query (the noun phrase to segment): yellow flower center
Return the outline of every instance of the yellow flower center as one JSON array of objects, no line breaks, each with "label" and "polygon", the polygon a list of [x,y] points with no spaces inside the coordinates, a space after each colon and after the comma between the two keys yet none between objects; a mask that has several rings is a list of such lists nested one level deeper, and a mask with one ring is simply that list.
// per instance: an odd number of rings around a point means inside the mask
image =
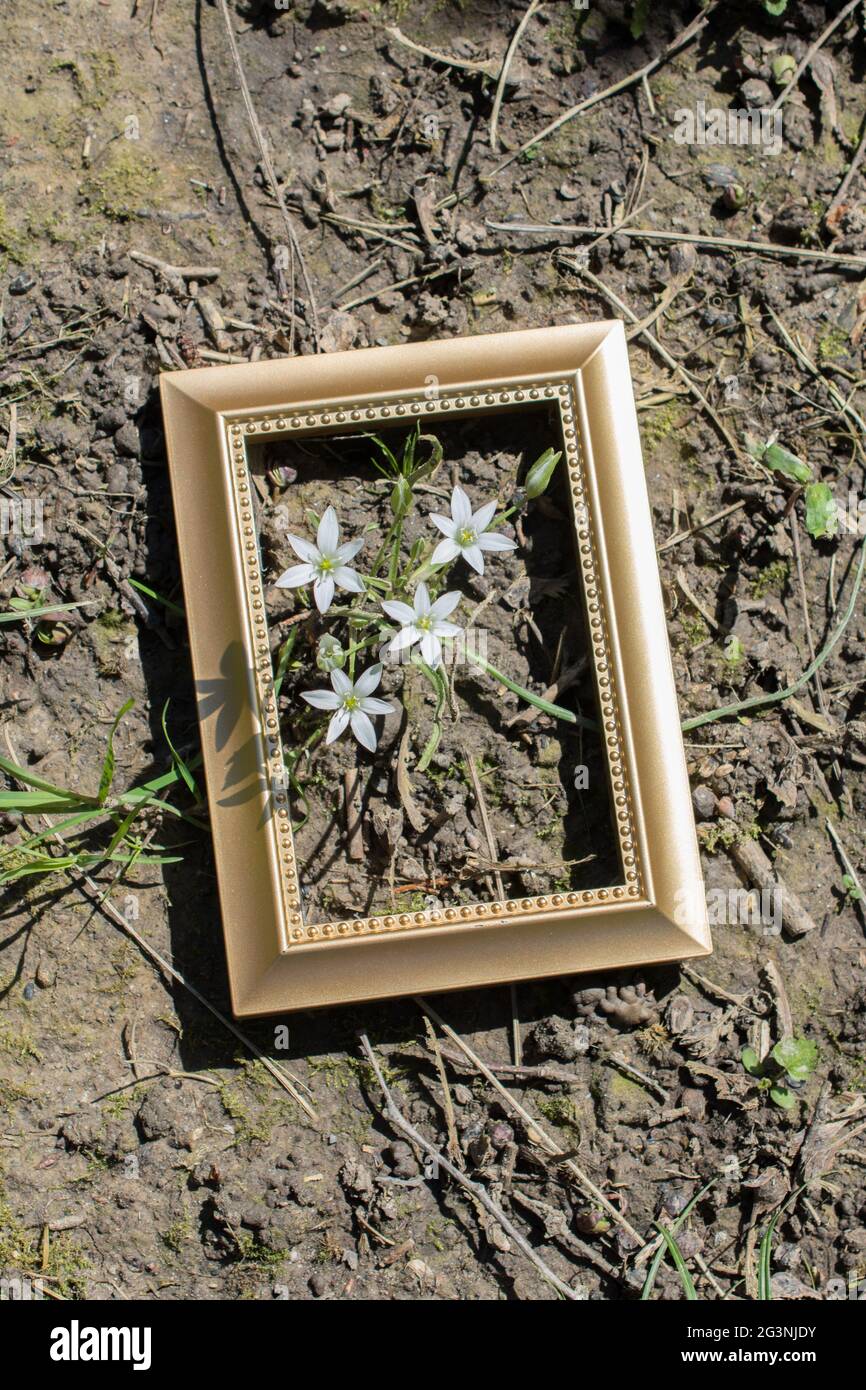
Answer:
[{"label": "yellow flower center", "polygon": [[320,574],[326,574],[335,568],[334,562],[327,557],[321,557],[319,561],[318,567]]},{"label": "yellow flower center", "polygon": [[477,539],[476,531],[470,527],[464,527],[459,531],[457,539],[460,546],[465,547],[472,545]]},{"label": "yellow flower center", "polygon": [[416,626],[423,631],[429,631],[432,626],[432,620],[430,616],[425,616],[416,618]]},{"label": "yellow flower center", "polygon": [[360,707],[360,700],[353,694],[349,694],[344,701],[344,706],[347,710],[352,711]]}]

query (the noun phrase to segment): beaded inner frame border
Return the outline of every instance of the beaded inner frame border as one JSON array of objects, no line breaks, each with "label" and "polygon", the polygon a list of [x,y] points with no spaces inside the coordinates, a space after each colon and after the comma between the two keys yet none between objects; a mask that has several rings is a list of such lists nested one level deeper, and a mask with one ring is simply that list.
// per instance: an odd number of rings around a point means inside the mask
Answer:
[{"label": "beaded inner frame border", "polygon": [[[562,913],[564,909],[621,905],[644,898],[645,875],[634,820],[633,799],[623,741],[608,627],[600,591],[595,527],[580,442],[575,374],[535,376],[500,388],[484,385],[439,388],[434,396],[412,392],[394,392],[380,398],[350,399],[303,406],[299,411],[235,412],[221,416],[243,575],[254,658],[253,679],[259,722],[259,758],[265,803],[273,812],[268,823],[278,865],[282,914],[281,949],[445,926],[508,923],[524,914]],[[335,429],[441,415],[474,415],[545,404],[557,406],[567,471],[601,725],[604,740],[617,843],[623,872],[622,881],[607,887],[414,912],[307,925],[304,921],[284,764],[264,596],[265,585],[256,533],[248,452],[248,442],[328,432]]]}]

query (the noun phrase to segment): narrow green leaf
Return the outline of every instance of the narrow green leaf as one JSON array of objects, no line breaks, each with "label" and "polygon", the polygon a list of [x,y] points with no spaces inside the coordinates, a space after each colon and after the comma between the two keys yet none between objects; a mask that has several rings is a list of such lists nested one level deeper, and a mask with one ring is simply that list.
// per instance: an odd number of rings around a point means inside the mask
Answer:
[{"label": "narrow green leaf", "polygon": [[198,787],[187,765],[180,754],[174,746],[167,728],[167,713],[170,701],[167,699],[162,712],[161,721],[162,729],[172,757],[173,762],[182,779],[192,794],[196,801],[200,800]]},{"label": "narrow green leaf", "polygon": [[417,771],[422,772],[426,771],[440,741],[442,729],[440,718],[447,694],[447,686],[441,671],[435,670],[421,660],[418,665],[433,688],[436,699],[436,708],[433,716],[431,733],[425,745],[417,765]]},{"label": "narrow green leaf", "polygon": [[142,582],[130,576],[128,582],[135,588],[181,618],[185,618],[185,611],[183,607],[162,595]]},{"label": "narrow green leaf", "polygon": [[800,483],[808,483],[812,477],[812,467],[778,443],[762,444],[747,437],[747,448],[749,453],[767,468]]},{"label": "narrow green leaf", "polygon": [[643,36],[645,30],[649,7],[649,0],[635,0],[633,8],[630,29],[633,38],[637,40]]},{"label": "narrow green leaf", "polygon": [[512,680],[467,646],[465,653],[467,658],[497,681],[529,703],[546,713],[565,722],[576,724],[593,730],[597,728],[595,721],[589,720],[566,709],[545,700]]},{"label": "narrow green leaf", "polygon": [[68,610],[75,609],[95,603],[96,599],[78,602],[41,604],[33,606],[26,600],[10,599],[10,603],[16,607],[20,604],[20,611],[15,611],[0,613],[0,623],[8,623],[18,621],[27,618],[34,618]]},{"label": "narrow green leaf", "polygon": [[17,790],[0,790],[0,810],[9,811],[20,811],[27,814],[39,812],[55,812],[63,810],[72,810],[81,806],[83,799],[75,796],[57,795],[41,791],[23,791]]},{"label": "narrow green leaf", "polygon": [[121,720],[135,704],[134,699],[130,698],[122,706],[114,720],[108,736],[107,748],[102,768],[97,799],[100,806],[104,805],[110,792],[115,770],[115,759],[113,741],[118,726]]},{"label": "narrow green leaf", "polygon": [[85,804],[92,802],[93,798],[81,796],[42,778],[28,769],[23,768],[0,754],[0,769],[13,779],[63,798],[78,800]]},{"label": "narrow green leaf", "polygon": [[671,1255],[674,1264],[680,1276],[687,1301],[697,1301],[697,1293],[690,1273],[680,1250],[670,1230],[659,1223],[655,1223],[657,1229],[660,1233]]},{"label": "narrow green leaf", "polygon": [[781,1206],[773,1216],[762,1238],[759,1249],[758,1272],[758,1299],[764,1301],[773,1300],[771,1266],[772,1241],[776,1226],[783,1209]]},{"label": "narrow green leaf", "polygon": [[[713,1178],[696,1193],[677,1218],[673,1221],[668,1229],[669,1233],[673,1236],[679,1230],[697,1204],[713,1186],[718,1179]],[[660,1246],[651,1263],[640,1296],[642,1302],[650,1299],[657,1274],[665,1254],[665,1246]]]}]

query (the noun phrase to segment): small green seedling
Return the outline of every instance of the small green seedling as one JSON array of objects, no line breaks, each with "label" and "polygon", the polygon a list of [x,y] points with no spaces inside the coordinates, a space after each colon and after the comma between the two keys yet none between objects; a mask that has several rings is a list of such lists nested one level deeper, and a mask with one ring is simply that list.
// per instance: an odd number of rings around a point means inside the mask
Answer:
[{"label": "small green seedling", "polygon": [[790,1109],[796,1104],[796,1097],[791,1090],[802,1085],[814,1071],[818,1058],[818,1048],[816,1042],[805,1038],[787,1037],[778,1042],[762,1062],[752,1047],[742,1049],[741,1058],[745,1070],[757,1080],[759,1090],[768,1091],[771,1101],[782,1109]]},{"label": "small green seedling", "polygon": [[862,890],[850,874],[844,874],[842,880],[842,884],[849,900],[854,903],[863,901],[864,895]]},{"label": "small green seedling", "polygon": [[747,434],[746,439],[747,452],[757,461],[770,470],[779,473],[793,481],[803,484],[809,483],[812,478],[812,470],[810,465],[802,460],[771,438],[767,443],[762,443]]},{"label": "small green seedling", "polygon": [[744,650],[741,642],[738,636],[732,634],[725,646],[723,652],[724,660],[731,666],[736,666],[740,664],[744,657]]}]

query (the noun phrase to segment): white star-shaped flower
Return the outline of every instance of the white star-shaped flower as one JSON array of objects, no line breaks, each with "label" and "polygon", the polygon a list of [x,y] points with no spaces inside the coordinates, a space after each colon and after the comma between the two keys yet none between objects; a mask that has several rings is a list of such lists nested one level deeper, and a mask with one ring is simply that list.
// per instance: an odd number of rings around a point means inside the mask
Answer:
[{"label": "white star-shaped flower", "polygon": [[413,606],[397,600],[382,602],[382,607],[387,615],[401,625],[400,630],[389,645],[388,651],[394,653],[420,642],[421,658],[432,668],[439,667],[442,655],[441,638],[452,638],[460,634],[461,628],[447,619],[462,597],[461,591],[452,591],[443,595],[431,604],[427,587],[423,582],[419,582],[414,595]]},{"label": "white star-shaped flower", "polygon": [[315,545],[305,539],[289,534],[288,539],[294,551],[304,563],[289,568],[275,582],[277,587],[296,588],[313,582],[314,603],[321,614],[327,612],[333,600],[335,587],[354,593],[364,593],[364,584],[360,575],[348,563],[363,548],[363,538],[340,544],[339,520],[333,507],[328,506],[319,523]]},{"label": "white star-shaped flower", "polygon": [[483,552],[503,552],[517,548],[515,542],[501,535],[487,531],[497,509],[496,499],[486,503],[473,513],[470,497],[459,487],[455,487],[452,492],[451,507],[451,519],[436,513],[430,513],[430,518],[446,538],[437,545],[430,560],[431,564],[445,564],[461,555],[478,574],[484,574],[484,561]]},{"label": "white star-shaped flower", "polygon": [[377,664],[370,667],[353,683],[342,670],[334,669],[330,674],[332,690],[321,689],[301,692],[302,698],[315,708],[335,711],[328,727],[325,743],[333,743],[348,726],[359,743],[372,752],[376,750],[377,739],[369,714],[389,714],[396,708],[385,700],[370,697],[381,680],[382,665]]}]

